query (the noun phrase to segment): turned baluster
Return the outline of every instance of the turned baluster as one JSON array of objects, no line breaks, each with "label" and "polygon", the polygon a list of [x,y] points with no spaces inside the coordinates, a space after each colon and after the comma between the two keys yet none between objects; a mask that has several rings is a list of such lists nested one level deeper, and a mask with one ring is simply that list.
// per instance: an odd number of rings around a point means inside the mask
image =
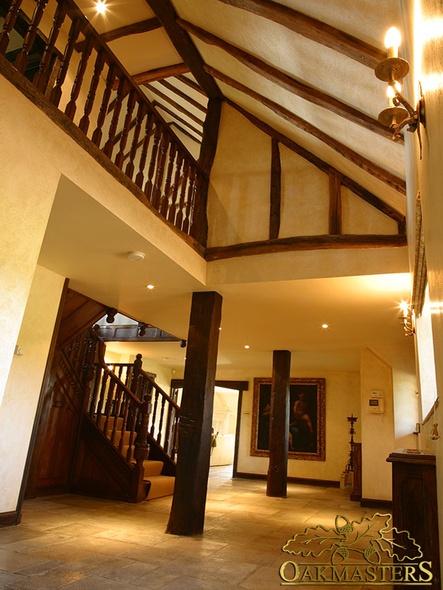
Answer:
[{"label": "turned baluster", "polygon": [[97,423],[99,420],[100,416],[101,416],[105,401],[105,396],[107,384],[108,376],[108,372],[102,369],[100,372],[101,382],[99,397],[98,403],[97,406]]},{"label": "turned baluster", "polygon": [[114,420],[113,427],[111,435],[111,441],[113,445],[118,431],[123,428],[118,424],[119,417],[120,419],[121,404],[123,391],[121,386],[117,385],[116,393],[114,397],[112,411],[112,415],[114,416]]},{"label": "turned baluster", "polygon": [[67,4],[63,2],[58,4],[54,15],[53,22],[48,42],[44,50],[39,66],[39,68],[34,77],[33,82],[37,89],[43,92],[49,77],[49,69],[51,64],[56,42],[62,25],[65,19],[67,11]]},{"label": "turned baluster", "polygon": [[109,158],[112,158],[112,154],[114,147],[114,142],[118,125],[122,104],[126,90],[126,81],[123,76],[119,81],[117,92],[117,96],[113,103],[113,114],[110,127],[108,133],[108,139],[105,144],[103,151]]},{"label": "turned baluster", "polygon": [[123,125],[123,129],[121,133],[121,137],[119,145],[119,151],[116,157],[115,162],[118,168],[122,169],[125,157],[125,148],[127,143],[129,132],[131,128],[132,120],[132,114],[134,110],[135,106],[136,98],[136,94],[135,90],[131,90],[128,97],[126,114]]},{"label": "turned baluster", "polygon": [[0,36],[0,54],[4,55],[8,47],[10,39],[10,33],[13,29],[22,4],[22,0],[13,0],[11,4],[5,17],[2,34]]},{"label": "turned baluster", "polygon": [[14,65],[19,72],[24,73],[29,59],[29,53],[31,50],[38,32],[38,27],[45,10],[48,0],[37,0],[33,16],[24,38],[23,44],[20,52],[15,60]]},{"label": "turned baluster", "polygon": [[162,186],[165,167],[166,155],[169,138],[167,134],[164,131],[160,142],[159,151],[158,161],[153,190],[151,202],[154,208],[158,211],[160,203],[162,191]]},{"label": "turned baluster", "polygon": [[189,180],[189,170],[190,166],[189,161],[185,160],[183,169],[181,190],[180,191],[180,195],[177,212],[175,225],[178,229],[182,229],[182,226],[186,201],[186,193],[187,187]]},{"label": "turned baluster", "polygon": [[146,108],[145,104],[143,102],[139,102],[136,117],[136,123],[134,131],[133,138],[129,155],[129,161],[125,169],[125,173],[131,180],[134,173],[135,168],[134,161],[137,155],[139,147],[139,138],[142,124]]},{"label": "turned baluster", "polygon": [[147,442],[148,432],[149,409],[150,403],[147,401],[142,404],[141,409],[141,418],[139,426],[139,430],[137,436],[135,444],[134,454],[134,458],[139,469],[143,469],[143,462],[148,458],[149,450],[149,446]]},{"label": "turned baluster", "polygon": [[138,416],[139,410],[131,400],[130,405],[128,419],[126,428],[130,432],[128,444],[128,448],[125,457],[128,462],[132,460],[133,447],[136,437],[136,433],[138,422]]},{"label": "turned baluster", "polygon": [[158,424],[158,428],[157,443],[161,443],[162,436],[164,438],[165,438],[165,434],[163,431],[163,426],[165,409],[166,399],[164,396],[162,396],[160,412],[160,419]]},{"label": "turned baluster", "polygon": [[197,193],[198,179],[198,172],[196,167],[192,168],[190,176],[186,202],[184,223],[182,228],[185,233],[188,234],[193,223],[195,199]]},{"label": "turned baluster", "polygon": [[109,66],[107,75],[106,80],[106,84],[102,99],[102,101],[97,119],[97,123],[96,128],[92,136],[92,140],[95,145],[100,146],[102,138],[103,133],[102,129],[107,115],[110,98],[113,91],[114,82],[116,75],[116,64],[111,63]]},{"label": "turned baluster", "polygon": [[152,195],[153,185],[152,181],[156,164],[159,145],[161,133],[162,131],[161,127],[157,122],[155,126],[155,130],[152,150],[150,162],[148,170],[148,177],[146,182],[144,191],[149,201]]},{"label": "turned baluster", "polygon": [[151,420],[151,426],[150,433],[152,437],[154,437],[156,418],[157,420],[157,415],[158,401],[159,395],[157,390],[155,390],[154,397],[154,403],[152,411]]},{"label": "turned baluster", "polygon": [[57,77],[55,85],[50,94],[50,101],[56,106],[58,106],[62,95],[62,89],[69,67],[71,58],[79,35],[83,27],[83,24],[79,18],[76,18],[72,21],[68,35],[68,42],[66,46],[60,69]]},{"label": "turned baluster", "polygon": [[128,430],[129,422],[128,420],[129,416],[129,408],[130,400],[128,396],[124,394],[123,401],[121,409],[122,421],[122,427],[120,431],[120,437],[117,446],[118,450],[122,453],[123,449],[125,434]]},{"label": "turned baluster", "polygon": [[105,61],[105,55],[103,50],[100,50],[97,55],[94,67],[94,72],[91,81],[90,87],[85,104],[84,113],[79,123],[79,127],[86,135],[90,124],[90,114],[91,114],[96,95],[97,88],[100,81],[100,77],[104,67]]},{"label": "turned baluster", "polygon": [[144,179],[144,174],[146,163],[147,156],[151,137],[153,130],[153,113],[149,110],[148,114],[145,127],[145,133],[139,164],[139,170],[136,176],[135,182],[138,187],[141,188],[143,187]]},{"label": "turned baluster", "polygon": [[90,35],[87,38],[81,57],[80,61],[71,91],[70,100],[65,109],[65,113],[72,121],[76,111],[76,102],[79,96],[85,73],[94,43],[94,38]]},{"label": "turned baluster", "polygon": [[167,216],[170,196],[171,189],[172,175],[174,167],[175,160],[177,153],[177,149],[175,143],[170,143],[169,146],[168,163],[163,194],[161,201],[160,213],[166,220]]},{"label": "turned baluster", "polygon": [[179,151],[175,166],[176,166],[175,174],[170,197],[170,205],[167,220],[174,224],[177,211],[177,201],[181,180],[181,171],[184,159],[183,154]]}]

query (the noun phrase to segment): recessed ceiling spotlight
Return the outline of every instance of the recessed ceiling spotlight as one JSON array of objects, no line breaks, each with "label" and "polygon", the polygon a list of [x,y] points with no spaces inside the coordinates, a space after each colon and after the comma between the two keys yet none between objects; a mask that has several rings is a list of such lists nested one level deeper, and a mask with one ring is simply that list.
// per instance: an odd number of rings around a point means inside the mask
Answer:
[{"label": "recessed ceiling spotlight", "polygon": [[326,323],[324,323],[320,326],[324,329],[328,329],[329,327],[330,326]]},{"label": "recessed ceiling spotlight", "polygon": [[96,9],[97,13],[102,14],[106,13],[107,7],[105,0],[98,0],[96,3]]},{"label": "recessed ceiling spotlight", "polygon": [[149,290],[152,290],[156,287],[154,285],[150,284],[149,284],[145,286],[147,287],[146,288]]},{"label": "recessed ceiling spotlight", "polygon": [[251,347],[249,345],[245,345],[244,347],[245,349],[249,349]]},{"label": "recessed ceiling spotlight", "polygon": [[133,261],[139,261],[144,260],[145,256],[145,253],[141,251],[129,251],[127,255],[128,260]]}]

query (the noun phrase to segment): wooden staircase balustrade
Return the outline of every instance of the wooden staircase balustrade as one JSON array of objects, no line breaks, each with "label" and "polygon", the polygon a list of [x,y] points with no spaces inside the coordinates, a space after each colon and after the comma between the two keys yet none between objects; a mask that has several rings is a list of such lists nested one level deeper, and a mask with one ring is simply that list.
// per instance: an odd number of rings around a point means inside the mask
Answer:
[{"label": "wooden staircase balustrade", "polygon": [[[155,454],[156,458],[164,460],[163,452],[174,464],[177,456],[178,425],[180,416],[180,407],[155,381],[151,375],[142,369],[142,355],[138,354],[133,364],[118,363],[112,365],[114,373],[141,402],[149,402],[150,406],[147,425],[148,431],[148,441],[151,446],[151,451]],[[154,451],[153,445],[158,451]]]},{"label": "wooden staircase balustrade", "polygon": [[154,380],[149,374],[142,369],[142,356],[138,355],[133,363],[120,363],[108,366],[104,361],[105,344],[95,331],[89,330],[69,344],[64,351],[73,369],[83,385],[87,388],[84,405],[84,410],[89,418],[115,447],[128,463],[135,461],[143,476],[143,464],[148,458],[164,462],[163,475],[174,475],[177,452],[178,426],[180,415],[180,407]]},{"label": "wooden staircase balustrade", "polygon": [[[16,25],[26,26],[23,45],[15,60],[14,66],[20,73],[25,74],[29,54],[37,37],[45,40],[45,48],[41,56],[38,69],[32,81],[36,88],[45,95],[52,104],[60,110],[133,182],[145,193],[139,197],[149,208],[154,209],[167,221],[205,247],[207,227],[206,208],[206,196],[200,189],[207,186],[209,182],[201,182],[205,175],[202,169],[112,53],[90,23],[79,10],[73,0],[37,0],[33,14],[26,14],[27,3],[13,0],[5,17],[3,29],[0,33],[0,54],[7,57],[11,33]],[[45,23],[49,17],[53,25],[48,36],[40,28],[40,23]]]}]

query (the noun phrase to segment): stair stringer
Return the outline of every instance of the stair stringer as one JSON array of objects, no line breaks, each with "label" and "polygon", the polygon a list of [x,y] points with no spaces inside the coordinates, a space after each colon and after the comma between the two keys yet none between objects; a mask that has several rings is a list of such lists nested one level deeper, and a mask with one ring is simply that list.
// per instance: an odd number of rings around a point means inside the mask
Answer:
[{"label": "stair stringer", "polygon": [[79,494],[129,502],[136,502],[146,499],[150,485],[143,481],[143,474],[140,474],[139,467],[134,463],[128,463],[111,442],[100,430],[87,414],[82,414],[76,457],[72,479],[71,492]]}]

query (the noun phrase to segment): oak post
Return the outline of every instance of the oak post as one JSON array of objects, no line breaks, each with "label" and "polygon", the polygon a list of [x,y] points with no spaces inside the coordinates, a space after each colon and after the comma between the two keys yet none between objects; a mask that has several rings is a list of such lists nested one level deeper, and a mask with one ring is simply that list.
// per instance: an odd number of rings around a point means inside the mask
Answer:
[{"label": "oak post", "polygon": [[212,415],[217,355],[222,302],[222,296],[215,292],[201,292],[193,294],[188,339],[178,439],[178,455],[175,487],[169,521],[165,532],[172,534],[188,536],[202,534],[204,526],[205,508],[210,459]]},{"label": "oak post", "polygon": [[267,496],[283,498],[287,496],[287,469],[289,438],[289,399],[291,352],[283,350],[273,352],[273,368],[271,392],[271,409],[269,455],[269,465],[267,479]]}]

